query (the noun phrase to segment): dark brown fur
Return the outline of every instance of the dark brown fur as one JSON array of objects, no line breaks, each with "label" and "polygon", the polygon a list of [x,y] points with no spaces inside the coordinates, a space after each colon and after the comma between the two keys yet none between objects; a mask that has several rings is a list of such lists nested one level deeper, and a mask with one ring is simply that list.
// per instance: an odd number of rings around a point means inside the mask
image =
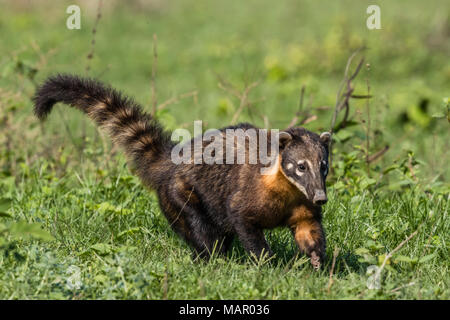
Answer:
[{"label": "dark brown fur", "polygon": [[[190,244],[198,255],[208,257],[214,249],[221,253],[227,252],[233,238],[237,236],[246,250],[258,256],[264,253],[272,254],[262,231],[284,225],[290,228],[301,251],[319,261],[313,262],[317,268],[325,254],[325,237],[321,222],[321,206],[326,200],[324,162],[327,166],[329,135],[320,136],[301,128],[289,128],[280,139],[280,148],[276,164],[269,175],[260,174],[261,164],[237,164],[183,164],[175,165],[171,160],[170,153],[174,145],[165,131],[131,99],[124,97],[115,90],[96,81],[68,75],[59,75],[48,79],[35,95],[35,113],[41,120],[46,117],[55,103],[63,102],[83,111],[99,125],[107,129],[114,141],[122,146],[144,184],[156,190],[161,208],[172,228]],[[307,159],[312,166],[300,174],[297,170],[299,159]],[[260,130],[248,124],[241,124],[230,128],[253,129]],[[203,142],[204,147],[209,143]]]}]

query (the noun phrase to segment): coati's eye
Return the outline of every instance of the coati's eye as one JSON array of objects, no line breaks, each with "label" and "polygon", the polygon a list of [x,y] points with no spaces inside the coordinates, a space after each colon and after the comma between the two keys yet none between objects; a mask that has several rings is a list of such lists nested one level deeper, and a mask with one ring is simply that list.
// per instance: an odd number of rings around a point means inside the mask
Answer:
[{"label": "coati's eye", "polygon": [[298,166],[298,169],[303,172],[307,169],[306,168],[304,164],[302,163],[301,162]]}]

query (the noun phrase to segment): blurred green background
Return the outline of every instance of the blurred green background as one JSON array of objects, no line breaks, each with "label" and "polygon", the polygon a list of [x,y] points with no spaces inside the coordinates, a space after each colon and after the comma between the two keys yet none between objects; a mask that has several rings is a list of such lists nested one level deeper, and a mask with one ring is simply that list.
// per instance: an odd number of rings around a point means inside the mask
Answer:
[{"label": "blurred green background", "polygon": [[[305,108],[318,117],[306,126],[312,130],[328,129],[339,85],[349,56],[358,48],[365,47],[364,55],[370,68],[364,66],[355,82],[355,94],[367,94],[367,80],[371,90],[371,124],[374,134],[373,153],[388,143],[392,147],[385,157],[392,159],[402,151],[410,150],[431,166],[424,169],[428,175],[438,174],[447,175],[448,147],[449,123],[433,116],[445,116],[450,84],[450,38],[449,6],[447,1],[315,1],[180,1],[103,1],[96,34],[93,58],[89,60],[87,56],[92,49],[92,29],[95,23],[98,6],[97,1],[1,1],[0,24],[1,37],[0,44],[0,85],[3,90],[19,91],[28,98],[33,94],[36,84],[55,72],[67,72],[96,77],[133,96],[150,111],[151,105],[151,80],[153,57],[153,34],[157,35],[157,50],[158,56],[156,82],[158,103],[194,90],[198,99],[184,98],[170,105],[159,117],[170,129],[181,125],[191,129],[194,119],[203,119],[209,128],[228,125],[240,103],[234,97],[217,86],[219,75],[240,90],[255,80],[260,84],[251,91],[252,108],[246,110],[239,119],[264,126],[264,115],[269,121],[268,126],[283,129],[290,123],[298,107],[300,88],[305,85]],[[81,7],[81,30],[66,29],[67,6],[75,3]],[[381,9],[381,30],[369,30],[366,26],[368,4],[378,4]],[[351,119],[361,123],[366,119],[366,100],[354,100],[351,104]],[[75,135],[80,121],[87,121],[74,110],[66,111]],[[350,138],[357,144],[359,136],[364,141],[364,132],[340,133],[346,139]],[[31,105],[25,101],[21,108],[31,112]]]}]

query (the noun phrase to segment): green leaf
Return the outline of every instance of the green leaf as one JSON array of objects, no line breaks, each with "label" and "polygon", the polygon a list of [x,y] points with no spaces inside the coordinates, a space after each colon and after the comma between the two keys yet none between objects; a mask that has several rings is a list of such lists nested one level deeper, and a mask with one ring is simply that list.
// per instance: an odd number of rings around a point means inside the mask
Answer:
[{"label": "green leaf", "polygon": [[98,253],[100,255],[106,255],[112,253],[112,246],[108,244],[104,243],[98,243],[93,245],[92,244],[91,249],[92,249]]},{"label": "green leaf", "polygon": [[374,256],[366,254],[363,257],[359,258],[358,259],[359,262],[364,263],[375,264],[373,265],[377,264],[377,260]]},{"label": "green leaf", "polygon": [[10,226],[10,231],[11,235],[16,238],[22,238],[27,239],[31,238],[46,241],[54,240],[53,236],[48,232],[42,228],[42,223],[29,223],[25,221],[20,221]]},{"label": "green leaf", "polygon": [[385,174],[389,173],[389,172],[394,170],[400,167],[399,166],[398,164],[394,164],[390,166],[389,166],[383,170],[383,174]]},{"label": "green leaf", "polygon": [[111,204],[108,202],[103,202],[97,205],[96,206],[97,210],[101,213],[114,212],[116,208]]},{"label": "green leaf", "polygon": [[0,210],[0,217],[6,217],[10,218],[13,217],[9,214],[5,212],[1,212]]},{"label": "green leaf", "polygon": [[131,235],[141,230],[140,229],[139,227],[133,227],[135,228],[131,228],[127,230],[123,231],[118,234],[118,238],[119,238],[125,235]]},{"label": "green leaf", "polygon": [[351,131],[344,129],[340,130],[339,130],[337,134],[335,136],[340,142],[344,142],[354,136],[354,135]]},{"label": "green leaf", "polygon": [[362,177],[360,184],[361,188],[364,189],[368,188],[370,186],[374,185],[376,182],[377,181],[371,178],[366,177]]},{"label": "green leaf", "polygon": [[384,248],[384,246],[372,240],[367,240],[365,243],[366,246],[372,251],[376,251]]},{"label": "green leaf", "polygon": [[0,200],[0,216],[12,217],[8,214],[5,212],[11,207],[12,201],[11,199],[3,198],[1,199]]},{"label": "green leaf", "polygon": [[366,254],[370,254],[370,251],[368,249],[364,248],[359,248],[355,250],[355,254],[362,256]]},{"label": "green leaf", "polygon": [[401,262],[410,263],[415,263],[417,262],[417,258],[409,258],[411,257],[401,255],[397,255],[396,257],[395,255],[394,261],[397,263]]},{"label": "green leaf", "polygon": [[[378,265],[380,265],[381,266],[386,258],[386,254],[381,254],[383,255],[379,255],[377,258]],[[387,258],[386,265],[388,265],[390,264],[390,259],[391,261],[390,257],[388,260]]]},{"label": "green leaf", "polygon": [[427,262],[428,261],[434,258],[435,256],[434,252],[433,254],[428,255],[424,256],[421,258],[420,258],[418,262],[421,263]]}]

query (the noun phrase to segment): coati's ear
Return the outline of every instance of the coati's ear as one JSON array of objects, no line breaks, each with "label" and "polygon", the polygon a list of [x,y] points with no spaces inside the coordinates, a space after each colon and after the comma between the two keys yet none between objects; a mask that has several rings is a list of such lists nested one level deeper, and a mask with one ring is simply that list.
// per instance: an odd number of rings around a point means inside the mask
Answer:
[{"label": "coati's ear", "polygon": [[283,132],[279,132],[279,149],[281,150],[285,148],[288,143],[292,140],[292,136],[288,132],[282,131]]},{"label": "coati's ear", "polygon": [[323,144],[328,147],[330,143],[331,139],[331,133],[329,132],[324,132],[320,134],[320,140],[322,143]]}]

